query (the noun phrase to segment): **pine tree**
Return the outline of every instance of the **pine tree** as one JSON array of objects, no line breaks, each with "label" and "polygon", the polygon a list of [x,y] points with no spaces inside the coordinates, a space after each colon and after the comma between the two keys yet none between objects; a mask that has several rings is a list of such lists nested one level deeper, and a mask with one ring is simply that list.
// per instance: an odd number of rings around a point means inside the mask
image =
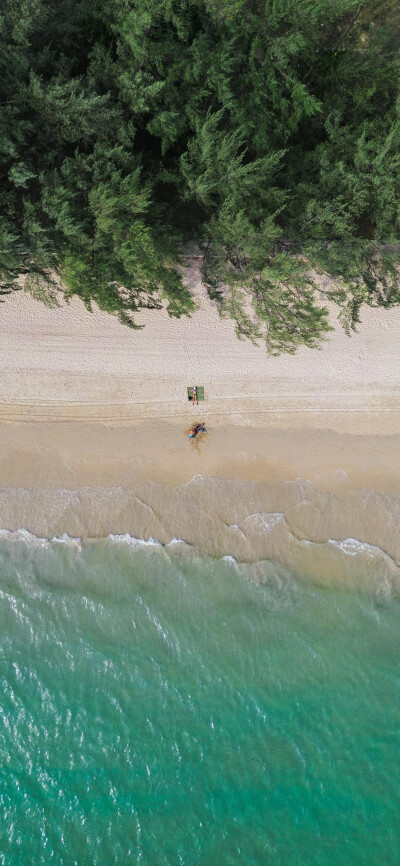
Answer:
[{"label": "pine tree", "polygon": [[181,242],[193,237],[207,246],[204,277],[223,314],[233,316],[238,332],[253,339],[265,338],[270,351],[291,351],[303,342],[314,346],[327,332],[326,312],[309,274],[313,268],[330,273],[342,287],[330,293],[349,332],[356,325],[363,303],[390,305],[399,302],[396,248],[400,233],[398,42],[399,9],[395,0],[211,0],[95,0],[66,0],[61,16],[58,0],[4,0],[0,25],[0,273],[3,291],[9,291],[20,273],[31,274],[33,282],[47,280],[52,269],[61,274],[69,292],[77,292],[89,307],[92,299],[131,324],[140,305],[167,306],[171,315],[190,313],[195,307],[177,269]]}]

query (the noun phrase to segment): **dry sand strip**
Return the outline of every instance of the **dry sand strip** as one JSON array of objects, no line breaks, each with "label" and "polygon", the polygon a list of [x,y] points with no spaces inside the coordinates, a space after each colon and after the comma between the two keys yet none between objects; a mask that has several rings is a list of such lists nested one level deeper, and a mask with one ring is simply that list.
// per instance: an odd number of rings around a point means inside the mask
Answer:
[{"label": "dry sand strip", "polygon": [[264,347],[237,339],[232,321],[221,318],[200,282],[197,267],[188,270],[188,281],[197,299],[198,309],[191,318],[171,319],[162,311],[143,310],[136,319],[143,329],[135,332],[122,325],[116,318],[95,308],[91,314],[77,297],[66,303],[60,293],[60,306],[50,309],[22,290],[7,297],[0,307],[0,420],[5,421],[71,421],[128,422],[139,419],[192,417],[193,411],[186,394],[187,385],[204,385],[207,399],[198,409],[206,417],[229,416],[238,423],[270,423],[274,414],[297,413],[381,413],[384,427],[390,414],[400,412],[400,307],[388,310],[367,308],[362,309],[362,324],[349,339],[339,325],[320,350],[302,348],[293,356],[269,357]]},{"label": "dry sand strip", "polygon": [[[38,402],[0,402],[0,423],[55,423],[67,423],[76,422],[84,424],[95,422],[108,425],[130,424],[145,421],[163,419],[170,422],[190,423],[194,415],[207,419],[216,419],[237,425],[299,427],[308,426],[336,428],[338,416],[343,430],[353,426],[359,431],[373,428],[373,432],[400,433],[400,396],[375,395],[322,394],[315,396],[297,394],[269,400],[251,400],[240,398],[227,398],[209,399],[195,408],[183,401],[172,401],[140,403],[90,403]],[[355,417],[345,420],[346,415]]]}]

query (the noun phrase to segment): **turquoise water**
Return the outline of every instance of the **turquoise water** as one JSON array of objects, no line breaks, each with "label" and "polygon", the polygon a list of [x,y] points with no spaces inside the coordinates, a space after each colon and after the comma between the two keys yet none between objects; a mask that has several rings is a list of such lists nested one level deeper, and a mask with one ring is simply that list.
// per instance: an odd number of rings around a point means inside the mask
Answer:
[{"label": "turquoise water", "polygon": [[0,758],[0,863],[9,866],[29,864],[182,864],[208,866],[270,864],[297,866],[399,863],[400,713],[400,607],[398,599],[373,591],[319,587],[260,564],[258,585],[232,562],[199,559],[178,545],[167,549],[111,540],[88,543],[34,542],[31,537],[0,538]]}]

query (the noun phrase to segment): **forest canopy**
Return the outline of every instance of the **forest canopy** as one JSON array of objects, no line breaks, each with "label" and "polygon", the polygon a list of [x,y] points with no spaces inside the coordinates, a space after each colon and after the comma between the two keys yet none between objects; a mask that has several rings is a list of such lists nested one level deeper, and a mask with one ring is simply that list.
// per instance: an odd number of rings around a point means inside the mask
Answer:
[{"label": "forest canopy", "polygon": [[167,305],[170,315],[190,314],[195,306],[179,272],[180,251],[187,241],[196,240],[204,249],[203,279],[224,314],[234,317],[238,334],[266,341],[269,351],[294,351],[302,342],[314,347],[329,328],[326,310],[315,287],[312,271],[339,277],[339,289],[327,294],[339,303],[344,327],[354,327],[362,303],[390,305],[400,302],[395,246],[400,242],[400,129],[399,50],[400,10],[396,0],[125,0],[3,0],[0,16],[0,292],[12,291],[19,273],[40,281],[56,271],[69,292],[79,294],[89,307],[92,300],[133,326],[138,307]]}]

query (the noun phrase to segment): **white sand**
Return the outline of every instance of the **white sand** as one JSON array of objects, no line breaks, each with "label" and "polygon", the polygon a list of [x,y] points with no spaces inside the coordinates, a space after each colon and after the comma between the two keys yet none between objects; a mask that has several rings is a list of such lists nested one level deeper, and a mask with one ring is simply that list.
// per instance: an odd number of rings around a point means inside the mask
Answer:
[{"label": "white sand", "polygon": [[199,309],[191,318],[171,319],[162,311],[143,310],[137,317],[137,322],[146,326],[140,331],[128,329],[114,317],[97,309],[90,313],[77,297],[67,303],[61,298],[61,307],[50,309],[22,290],[8,296],[0,306],[0,414],[3,419],[49,417],[110,420],[158,415],[176,416],[191,412],[186,397],[186,387],[193,384],[204,385],[207,401],[201,406],[203,416],[231,413],[251,418],[252,413],[283,411],[380,412],[400,412],[400,307],[391,310],[363,308],[358,332],[348,338],[339,324],[321,350],[300,349],[294,356],[269,357],[264,346],[255,347],[248,341],[238,341],[232,320],[222,320],[199,280],[197,266],[188,267],[188,280],[198,300]]}]

